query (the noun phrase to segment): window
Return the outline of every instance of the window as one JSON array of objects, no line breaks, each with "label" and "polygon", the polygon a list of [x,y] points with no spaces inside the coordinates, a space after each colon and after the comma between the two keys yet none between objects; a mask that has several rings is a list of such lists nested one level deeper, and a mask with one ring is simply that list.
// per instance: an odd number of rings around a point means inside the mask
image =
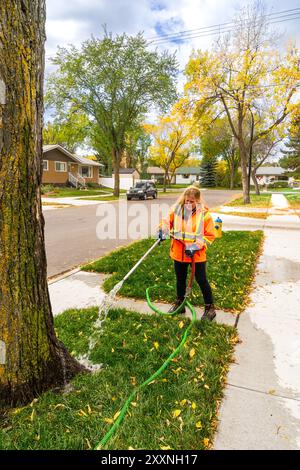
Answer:
[{"label": "window", "polygon": [[49,167],[49,163],[48,160],[43,160],[42,164],[43,168],[43,171],[48,171]]},{"label": "window", "polygon": [[82,166],[81,169],[81,176],[85,178],[92,178],[92,168],[89,166]]},{"label": "window", "polygon": [[65,162],[60,162],[56,161],[55,164],[55,171],[58,172],[67,172],[67,163]]},{"label": "window", "polygon": [[182,176],[184,179],[188,179],[190,175],[189,174],[185,174]]}]

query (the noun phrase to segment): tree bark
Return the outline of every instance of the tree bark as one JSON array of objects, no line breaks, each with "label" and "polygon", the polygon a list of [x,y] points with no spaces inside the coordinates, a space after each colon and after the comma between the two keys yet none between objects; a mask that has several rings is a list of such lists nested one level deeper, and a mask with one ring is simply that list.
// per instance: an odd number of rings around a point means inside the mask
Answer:
[{"label": "tree bark", "polygon": [[243,198],[244,204],[249,204],[250,202],[250,197],[248,179],[248,171],[247,173],[248,165],[248,156],[247,151],[243,142],[240,141],[239,143],[240,157],[240,161],[242,173],[242,180],[243,194]]},{"label": "tree bark", "polygon": [[114,178],[114,196],[119,197],[120,191],[120,153],[117,149],[113,149],[113,158]]},{"label": "tree bark", "polygon": [[258,169],[254,168],[251,174],[252,178],[252,179],[254,183],[256,194],[256,195],[260,195],[260,191],[258,183],[256,176],[256,170]]},{"label": "tree bark", "polygon": [[47,281],[44,236],[44,221],[41,204],[42,152],[43,100],[45,21],[45,0],[1,0],[0,7],[0,84],[2,88],[0,103],[0,345],[0,401],[4,405],[24,404],[45,390],[62,385],[77,373],[85,369],[70,356],[55,334]]}]

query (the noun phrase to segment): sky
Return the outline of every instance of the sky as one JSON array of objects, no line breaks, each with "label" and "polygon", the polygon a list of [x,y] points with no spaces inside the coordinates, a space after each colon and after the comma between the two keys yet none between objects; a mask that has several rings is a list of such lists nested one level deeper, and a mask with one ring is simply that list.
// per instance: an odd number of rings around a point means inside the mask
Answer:
[{"label": "sky", "polygon": [[[46,49],[46,77],[54,69],[50,59],[56,54],[57,46],[66,47],[71,44],[78,46],[92,35],[96,37],[103,37],[103,26],[106,25],[108,31],[117,34],[125,33],[131,35],[143,32],[146,39],[161,38],[165,35],[177,33],[183,31],[217,26],[231,21],[238,10],[246,3],[241,0],[69,0],[65,2],[61,0],[46,0],[47,11],[46,32],[47,36]],[[297,15],[294,19],[277,23],[272,26],[281,32],[281,39],[278,47],[283,47],[292,38],[300,49],[300,0],[263,0],[264,5],[267,9],[267,13],[275,13],[298,8],[298,12],[293,10],[285,15]],[[180,70],[183,71],[193,49],[210,50],[217,36],[204,34],[202,30],[202,36],[184,41],[165,39],[162,44],[149,46],[176,52]],[[182,91],[185,77],[181,74],[178,81],[178,92]],[[200,31],[191,33],[191,37]]]},{"label": "sky", "polygon": [[[176,33],[182,31],[208,27],[230,22],[236,12],[244,3],[240,0],[69,0],[65,3],[61,0],[46,0],[47,8],[47,17],[46,30],[47,34],[46,53],[46,71],[50,72],[51,68],[50,56],[54,56],[58,46],[66,46],[70,44],[80,45],[80,43],[93,35],[100,38],[103,33],[103,25],[107,25],[107,29],[114,34],[126,33],[134,35],[143,30],[145,38],[160,37],[164,34]],[[269,13],[274,13],[299,8],[298,19],[282,22],[275,25],[283,34],[282,39],[283,43],[292,38],[300,45],[300,0],[263,0]],[[177,55],[181,68],[183,69],[190,55],[193,48],[209,49],[217,36],[203,36],[196,38],[192,38],[184,42],[168,40],[158,47],[172,51],[177,50]]]}]

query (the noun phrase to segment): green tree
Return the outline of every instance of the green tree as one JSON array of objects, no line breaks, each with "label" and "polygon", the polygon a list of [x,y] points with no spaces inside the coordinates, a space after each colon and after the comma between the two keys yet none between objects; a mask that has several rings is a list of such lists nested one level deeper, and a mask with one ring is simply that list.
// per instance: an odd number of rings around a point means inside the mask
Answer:
[{"label": "green tree", "polygon": [[227,118],[225,118],[215,120],[214,122],[201,133],[200,140],[200,150],[204,158],[211,158],[220,157],[227,163],[228,180],[230,189],[233,189],[239,163],[239,154],[238,154],[236,141],[233,135],[229,124]]},{"label": "green tree", "polygon": [[47,284],[46,261],[44,238],[44,222],[41,203],[43,97],[45,22],[45,0],[1,0],[0,7],[0,207],[0,405],[24,404],[47,389],[63,385],[65,381],[83,369],[68,353],[55,334]]},{"label": "green tree", "polygon": [[89,133],[89,119],[84,114],[74,113],[67,113],[69,114],[62,119],[56,119],[52,122],[47,122],[43,129],[43,142],[45,145],[58,144],[65,148],[71,153],[75,153],[78,147],[79,147],[84,143],[86,138]]},{"label": "green tree", "polygon": [[126,145],[126,137],[139,124],[141,117],[155,106],[165,111],[176,98],[175,80],[177,72],[177,62],[174,56],[165,51],[161,53],[154,51],[147,50],[147,42],[140,33],[134,37],[124,34],[113,37],[105,31],[103,39],[93,38],[84,42],[80,50],[73,46],[68,50],[60,47],[53,62],[57,67],[56,72],[49,78],[47,95],[49,104],[55,107],[59,112],[73,106],[89,116],[94,125],[94,135],[97,139],[98,145],[104,149],[103,154],[106,158],[111,157],[114,170],[115,180],[114,195],[119,196],[119,172],[120,164]]},{"label": "green tree", "polygon": [[203,158],[203,159],[200,166],[200,183],[202,187],[215,187],[217,183],[217,160],[216,158],[212,158],[208,159]]},{"label": "green tree", "polygon": [[292,175],[297,178],[300,178],[300,118],[297,118],[290,128],[289,133],[288,141],[284,144],[286,148],[281,150],[281,153],[284,155],[279,161],[280,166],[288,170],[292,170]]}]

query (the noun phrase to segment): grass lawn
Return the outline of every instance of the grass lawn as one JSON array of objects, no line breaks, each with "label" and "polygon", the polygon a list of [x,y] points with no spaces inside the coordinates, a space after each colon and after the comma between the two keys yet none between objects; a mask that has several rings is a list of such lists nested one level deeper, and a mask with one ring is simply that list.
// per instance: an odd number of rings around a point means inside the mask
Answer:
[{"label": "grass lawn", "polygon": [[262,194],[260,195],[250,194],[250,198],[251,202],[250,204],[245,204],[243,203],[243,199],[242,197],[232,200],[232,201],[225,204],[227,206],[235,206],[250,207],[248,208],[255,207],[264,207],[268,208],[271,202],[271,194]]},{"label": "grass lawn", "polygon": [[225,214],[237,216],[255,218],[262,219],[266,219],[267,217],[267,212],[236,212],[238,211],[229,212],[225,211],[227,212],[218,211],[218,213],[223,214],[221,213]]},{"label": "grass lawn", "polygon": [[295,209],[300,209],[300,194],[286,194],[285,196],[287,199],[291,207]]},{"label": "grass lawn", "polygon": [[[207,252],[208,258],[208,275],[213,291],[215,302],[218,308],[240,311],[244,308],[248,295],[255,270],[257,258],[260,252],[260,248],[264,234],[260,231],[229,231],[223,233],[223,237],[216,240]],[[173,263],[169,256],[170,240],[167,240],[155,249],[125,283],[119,293],[125,297],[145,298],[145,291],[148,286],[156,285],[152,295],[154,299],[163,301],[172,302],[175,297],[175,277]],[[110,291],[115,284],[120,281],[129,270],[148,249],[153,243],[154,239],[146,239],[137,242],[127,247],[119,249],[91,264],[84,266],[83,270],[109,273],[113,274],[102,284],[106,292]],[[196,305],[203,305],[203,300],[198,287],[195,283],[191,300]]]},{"label": "grass lawn", "polygon": [[[68,197],[72,197],[89,196],[105,194],[108,192],[107,190],[99,189],[95,189],[79,190],[72,188],[55,188],[50,192],[41,196],[44,197],[51,197],[55,198]],[[111,193],[112,191],[111,189],[109,192]]]},{"label": "grass lawn", "polygon": [[109,201],[118,200],[123,197],[121,195],[119,199],[118,197],[111,195],[107,196],[92,197],[82,198],[76,198],[79,199],[89,200],[102,201]]},{"label": "grass lawn", "polygon": [[[99,373],[78,375],[72,382],[73,392],[64,395],[52,392],[45,393],[28,406],[3,412],[0,431],[0,449],[76,449],[80,450],[94,448],[109,429],[116,415],[134,388],[157,370],[178,344],[189,320],[184,317],[162,317],[155,315],[142,315],[124,310],[111,310],[91,356],[93,362],[106,365]],[[107,445],[107,449],[172,449],[177,450],[210,448],[217,422],[217,414],[229,365],[237,339],[235,329],[224,325],[198,321],[192,329],[187,345],[163,373],[136,396],[125,419]],[[96,307],[83,310],[70,310],[55,318],[55,325],[59,336],[74,356],[86,352],[92,324],[98,315]]]}]

